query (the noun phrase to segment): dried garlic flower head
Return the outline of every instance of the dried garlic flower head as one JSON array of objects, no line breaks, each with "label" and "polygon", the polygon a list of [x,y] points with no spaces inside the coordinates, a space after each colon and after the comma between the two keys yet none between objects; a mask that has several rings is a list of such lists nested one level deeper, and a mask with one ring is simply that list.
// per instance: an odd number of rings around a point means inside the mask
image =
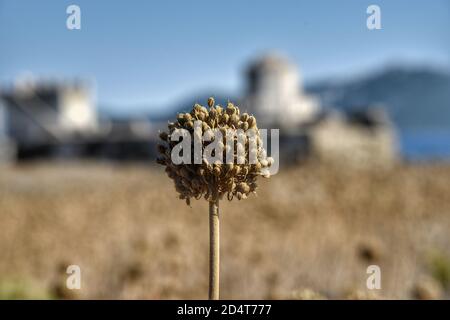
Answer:
[{"label": "dried garlic flower head", "polygon": [[[168,123],[168,132],[162,132],[158,135],[162,141],[158,145],[159,155],[156,162],[165,166],[166,174],[174,181],[176,190],[180,195],[180,199],[184,199],[189,206],[191,198],[199,199],[203,196],[206,200],[211,201],[222,199],[225,194],[230,201],[236,196],[239,200],[247,198],[250,193],[256,193],[258,176],[270,177],[269,168],[273,164],[273,159],[267,156],[262,144],[262,141],[255,117],[245,113],[241,113],[238,107],[229,102],[226,108],[216,105],[213,98],[209,98],[207,107],[195,103],[191,112],[178,114],[177,121]],[[187,140],[189,148],[182,148],[182,153],[188,153],[190,161],[177,164],[172,160],[175,147],[180,144],[180,137]],[[205,155],[209,149],[215,150],[211,153],[212,158]]]}]

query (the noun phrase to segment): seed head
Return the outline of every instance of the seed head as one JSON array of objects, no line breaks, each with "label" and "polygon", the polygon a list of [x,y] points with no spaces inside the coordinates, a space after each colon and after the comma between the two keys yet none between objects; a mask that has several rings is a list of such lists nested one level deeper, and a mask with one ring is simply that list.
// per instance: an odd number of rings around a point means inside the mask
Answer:
[{"label": "seed head", "polygon": [[[238,200],[245,199],[252,193],[256,193],[258,176],[270,177],[269,167],[273,164],[273,159],[266,156],[255,118],[245,113],[241,114],[239,108],[229,101],[226,108],[214,104],[215,100],[211,97],[207,102],[209,109],[196,103],[189,113],[179,113],[175,122],[168,122],[168,132],[161,132],[159,136],[161,141],[158,145],[158,154],[157,163],[166,166],[165,170],[169,178],[173,180],[180,198],[185,200],[188,205],[192,198],[199,199],[203,196],[207,201],[212,201],[226,197],[231,201],[235,196]],[[217,150],[223,151],[222,161],[215,161],[211,164],[205,156],[201,164],[189,164],[183,163],[176,166],[171,159],[172,148],[179,142],[169,140],[173,133],[181,129],[186,129],[191,136],[191,150],[194,150],[194,136],[198,139],[202,134],[201,145],[203,154],[206,147],[214,141],[216,129],[222,134],[222,141],[215,141]],[[257,150],[252,150],[251,153],[257,155],[256,163],[249,163],[249,141],[256,141]],[[256,133],[256,137],[246,137],[249,129],[253,129],[252,133]],[[197,130],[194,125],[195,121],[200,121],[201,125]],[[232,161],[225,157],[229,151],[232,155]],[[241,135],[236,134],[238,128]]]}]

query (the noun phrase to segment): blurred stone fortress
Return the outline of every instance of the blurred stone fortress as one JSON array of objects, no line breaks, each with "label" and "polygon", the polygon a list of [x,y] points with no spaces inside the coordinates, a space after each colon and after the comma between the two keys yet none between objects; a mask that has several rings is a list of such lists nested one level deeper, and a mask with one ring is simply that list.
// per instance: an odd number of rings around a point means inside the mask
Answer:
[{"label": "blurred stone fortress", "polygon": [[94,86],[85,81],[58,81],[30,79],[16,83],[8,88],[0,89],[0,162],[13,162],[17,160],[66,158],[121,159],[129,157],[138,159],[151,157],[152,153],[148,147],[152,132],[148,131],[149,123],[148,119],[135,119],[117,120],[99,116],[94,99]]},{"label": "blurred stone fortress", "polygon": [[[81,81],[63,82],[34,80],[17,83],[9,88],[0,88],[0,162],[7,162],[38,157],[55,158],[132,159],[146,161],[154,157],[157,132],[165,127],[170,117],[163,121],[145,117],[116,119],[98,115],[93,97],[93,86]],[[333,108],[324,108],[315,97],[304,94],[300,72],[296,65],[280,55],[266,55],[251,63],[246,72],[246,95],[238,101],[241,109],[255,115],[261,128],[269,129],[274,128],[280,129],[280,162],[293,163],[310,158],[328,162],[338,162],[368,165],[389,165],[395,162],[398,157],[395,132],[384,110],[368,106],[357,112],[343,112]],[[179,110],[184,110],[188,106],[180,106]]]},{"label": "blurred stone fortress", "polygon": [[2,148],[3,159],[14,159],[20,150],[31,150],[36,148],[37,153],[40,147],[53,145],[57,146],[69,141],[80,140],[95,133],[98,129],[97,116],[89,86],[81,82],[60,82],[36,81],[29,79],[15,83],[9,88],[4,88],[0,92],[0,140],[3,141]]},{"label": "blurred stone fortress", "polygon": [[78,134],[82,135],[91,133],[97,129],[97,116],[88,85],[78,82],[69,83],[51,82],[29,82],[15,84],[10,90],[1,93],[4,107],[4,123],[7,118],[8,124],[8,132],[11,137],[19,143],[42,143],[47,141],[52,138],[56,139],[64,137],[71,134]]},{"label": "blurred stone fortress", "polygon": [[392,165],[398,158],[398,151],[396,135],[392,125],[384,109],[373,106],[366,106],[362,110],[344,113],[333,108],[323,109],[316,98],[304,94],[299,69],[281,55],[267,55],[251,64],[247,72],[247,96],[242,100],[243,108],[256,115],[259,123],[265,128],[280,128],[280,145],[281,161],[292,162],[309,158],[314,158],[321,161],[349,163],[363,165]]},{"label": "blurred stone fortress", "polygon": [[261,58],[250,65],[247,72],[247,96],[242,103],[245,109],[250,113],[254,114],[263,128],[276,127],[282,127],[287,128],[296,126],[300,126],[312,121],[317,115],[319,111],[319,104],[317,100],[304,94],[299,72],[296,67],[286,59],[276,55],[269,55]]}]

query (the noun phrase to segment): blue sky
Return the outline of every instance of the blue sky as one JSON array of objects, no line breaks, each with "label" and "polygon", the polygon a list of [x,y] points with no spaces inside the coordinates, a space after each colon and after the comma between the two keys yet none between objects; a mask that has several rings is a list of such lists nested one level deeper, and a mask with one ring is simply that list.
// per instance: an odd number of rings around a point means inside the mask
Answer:
[{"label": "blue sky", "polygon": [[[38,1],[0,0],[0,81],[6,83],[19,76],[30,72],[38,76],[65,78],[80,77],[96,79],[99,105],[127,108],[168,104],[205,89],[218,88],[224,91],[238,92],[243,85],[242,72],[245,65],[255,55],[274,50],[285,53],[299,65],[306,81],[342,76],[346,77],[377,69],[388,63],[429,64],[449,69],[450,2],[445,0],[419,1],[393,0],[386,1],[364,0],[334,1],[280,1],[242,0],[220,1],[208,0],[150,1],[50,0]],[[369,31],[366,27],[366,7],[374,3],[381,7],[382,30]],[[70,31],[66,27],[66,7],[75,3],[81,7],[81,30]]]}]

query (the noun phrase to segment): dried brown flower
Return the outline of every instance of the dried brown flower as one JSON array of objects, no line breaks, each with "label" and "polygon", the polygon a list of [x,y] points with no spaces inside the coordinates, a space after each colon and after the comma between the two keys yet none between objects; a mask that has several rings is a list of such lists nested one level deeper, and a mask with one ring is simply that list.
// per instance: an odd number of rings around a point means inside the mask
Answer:
[{"label": "dried brown flower", "polygon": [[[241,113],[238,107],[229,102],[226,108],[214,104],[215,100],[211,97],[207,102],[209,109],[196,103],[190,112],[178,114],[175,122],[168,122],[168,132],[161,132],[159,136],[162,141],[158,145],[159,156],[156,162],[166,167],[165,171],[169,177],[174,180],[175,187],[181,199],[185,200],[189,205],[192,198],[199,199],[203,197],[209,201],[221,199],[226,195],[227,199],[231,200],[235,197],[240,200],[245,199],[252,193],[256,193],[258,176],[270,177],[269,168],[273,164],[273,159],[267,156],[263,147],[259,129],[255,118],[247,113]],[[219,130],[222,136],[223,141],[217,141],[217,150],[223,149],[223,160],[211,164],[204,157],[201,164],[195,164],[193,160],[191,164],[182,163],[176,166],[171,159],[172,149],[180,141],[171,141],[171,135],[179,129],[186,129],[191,139],[191,159],[194,159],[194,135],[201,140],[202,155],[207,146],[215,141],[214,130]],[[249,152],[254,152],[256,163],[250,163]],[[233,161],[225,161],[227,152],[232,152]],[[196,121],[200,121],[201,125],[197,129],[193,128]],[[251,144],[251,139],[255,139],[256,144]],[[248,131],[252,129],[252,135],[247,135]]]}]

